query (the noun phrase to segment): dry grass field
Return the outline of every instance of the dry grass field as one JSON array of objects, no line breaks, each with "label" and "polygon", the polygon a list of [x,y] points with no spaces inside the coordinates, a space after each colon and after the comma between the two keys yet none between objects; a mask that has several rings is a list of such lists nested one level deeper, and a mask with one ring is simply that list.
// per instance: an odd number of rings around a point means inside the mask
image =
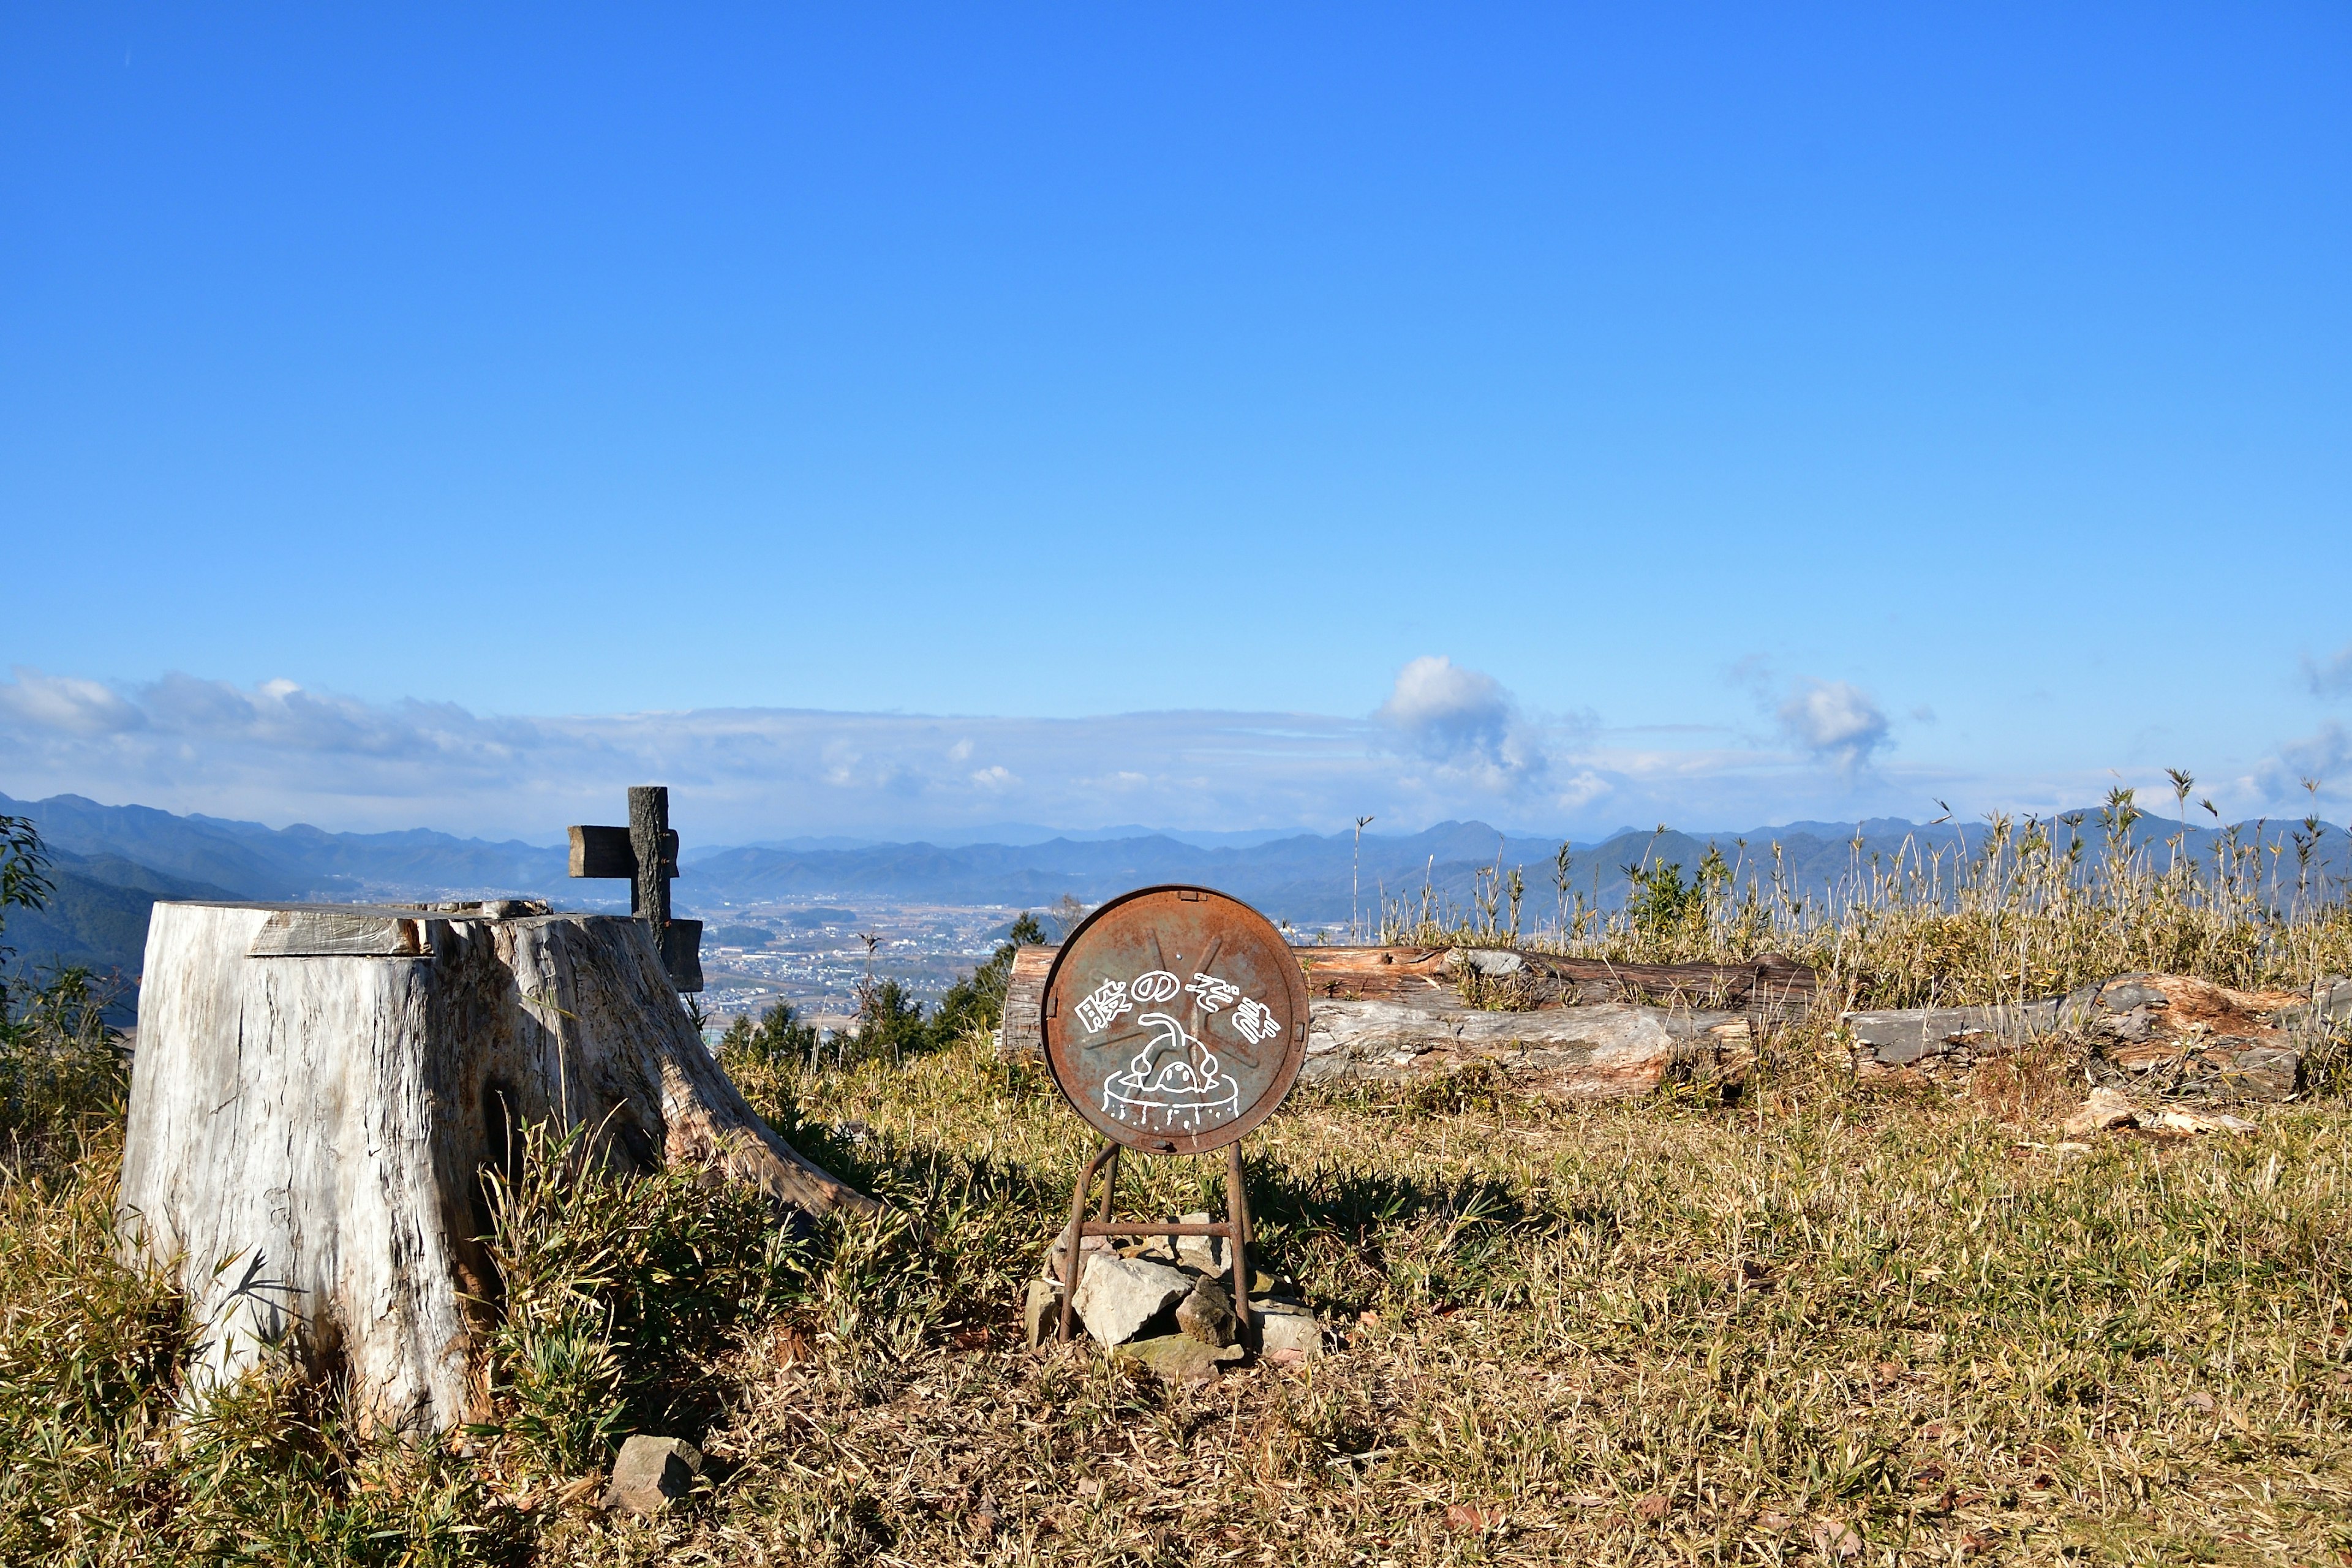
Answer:
[{"label": "dry grass field", "polygon": [[[1945,1084],[1856,1077],[1832,1011],[1774,1035],[1737,1095],[1573,1110],[1486,1078],[1301,1093],[1247,1145],[1264,1259],[1326,1315],[1330,1354],[1297,1369],[1249,1365],[1205,1386],[1168,1387],[1083,1345],[1031,1354],[1014,1320],[1019,1284],[1039,1268],[1087,1143],[1048,1082],[972,1041],[894,1067],[731,1064],[756,1105],[814,1157],[892,1203],[887,1219],[780,1229],[761,1202],[685,1170],[625,1183],[601,1177],[577,1144],[540,1144],[498,1206],[508,1310],[497,1345],[495,1423],[421,1445],[360,1436],[329,1390],[278,1374],[194,1410],[176,1404],[189,1328],[169,1291],[114,1261],[110,1205],[121,1132],[99,1071],[16,1134],[0,1216],[0,1562],[53,1564],[173,1562],[1359,1564],[1441,1563],[2352,1563],[2352,1125],[2339,1041],[2308,1063],[2312,1090],[2238,1139],[2126,1131],[2063,1149],[2053,1123],[2081,1099],[2083,1042],[2059,1039]],[[2243,985],[2344,972],[2341,904],[2265,913],[2151,871],[2052,912],[2024,897],[1850,910],[1840,926],[1737,928],[1730,893],[1558,938],[1650,957],[1777,944],[1828,963],[1844,994],[1879,1003],[2059,988],[2127,954]],[[676,1514],[646,1521],[598,1511],[594,1479],[630,1431],[686,1436],[709,1456],[698,1493]],[[1168,1215],[1212,1204],[1213,1163],[1130,1162],[1128,1206]]]}]

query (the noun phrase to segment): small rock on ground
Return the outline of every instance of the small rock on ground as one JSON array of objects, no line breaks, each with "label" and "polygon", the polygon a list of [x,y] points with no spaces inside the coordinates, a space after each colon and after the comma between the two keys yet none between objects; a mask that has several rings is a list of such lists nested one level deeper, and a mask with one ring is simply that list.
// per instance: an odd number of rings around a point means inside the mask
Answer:
[{"label": "small rock on ground", "polygon": [[2139,1111],[2128,1099],[2114,1090],[2103,1087],[2094,1089],[2081,1109],[2062,1124],[2062,1130],[2067,1137],[2079,1137],[2117,1127],[2135,1124]]},{"label": "small rock on ground", "polygon": [[[1178,1262],[1206,1275],[1213,1276],[1231,1271],[1225,1238],[1219,1237],[1180,1237],[1174,1238]],[[1213,1224],[1214,1216],[1203,1211],[1181,1215],[1179,1223],[1195,1225]]]},{"label": "small rock on ground", "polygon": [[1181,1332],[1211,1347],[1221,1348],[1235,1342],[1235,1318],[1230,1294],[1213,1279],[1203,1279],[1196,1285],[1176,1310],[1176,1322]]},{"label": "small rock on ground", "polygon": [[1295,1364],[1321,1358],[1323,1352],[1323,1331],[1319,1321],[1311,1310],[1297,1303],[1270,1300],[1253,1299],[1250,1306],[1258,1328],[1261,1356],[1278,1364]]},{"label": "small rock on ground", "polygon": [[2164,1128],[2194,1133],[2221,1132],[2240,1135],[2251,1134],[2260,1131],[2256,1123],[2235,1116],[2219,1112],[2203,1112],[2174,1109],[2163,1111],[2156,1119],[2157,1124]]},{"label": "small rock on ground", "polygon": [[1039,1348],[1056,1335],[1059,1328],[1060,1289],[1056,1283],[1045,1279],[1033,1279],[1028,1282],[1023,1310],[1023,1321],[1026,1343],[1032,1351]]},{"label": "small rock on ground", "polygon": [[694,1446],[681,1439],[641,1434],[628,1437],[614,1467],[612,1480],[603,1499],[604,1508],[647,1515],[661,1512],[689,1491],[702,1463],[702,1455]]},{"label": "small rock on ground", "polygon": [[1146,1322],[1190,1293],[1194,1282],[1192,1278],[1167,1265],[1110,1255],[1090,1257],[1085,1261],[1075,1300],[1076,1310],[1095,1339],[1108,1348],[1131,1340]]},{"label": "small rock on ground", "polygon": [[1196,1383],[1215,1377],[1220,1363],[1240,1360],[1244,1353],[1241,1346],[1212,1347],[1184,1333],[1131,1341],[1117,1347],[1112,1352],[1114,1359],[1145,1365],[1169,1383]]}]

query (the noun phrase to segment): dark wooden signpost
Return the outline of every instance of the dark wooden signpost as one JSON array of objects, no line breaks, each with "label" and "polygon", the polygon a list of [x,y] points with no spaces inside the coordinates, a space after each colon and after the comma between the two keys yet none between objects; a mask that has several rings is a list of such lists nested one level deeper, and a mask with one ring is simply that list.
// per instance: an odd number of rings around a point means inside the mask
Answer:
[{"label": "dark wooden signpost", "polygon": [[670,880],[677,876],[678,835],[668,826],[668,792],[666,785],[631,786],[628,791],[629,822],[627,826],[570,826],[570,877],[626,879],[631,881],[631,913],[651,922],[665,967],[677,991],[691,994],[704,989],[698,953],[702,921],[671,919]]}]

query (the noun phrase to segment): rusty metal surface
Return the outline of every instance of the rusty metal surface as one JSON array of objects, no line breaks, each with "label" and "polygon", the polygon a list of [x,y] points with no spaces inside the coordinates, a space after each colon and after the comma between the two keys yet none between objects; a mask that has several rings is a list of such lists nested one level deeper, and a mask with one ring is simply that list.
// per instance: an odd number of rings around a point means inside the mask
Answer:
[{"label": "rusty metal surface", "polygon": [[1253,908],[1211,889],[1167,885],[1139,889],[1104,903],[1062,943],[1045,987],[1040,1018],[1047,1061],[1057,1084],[1083,1118],[1118,1144],[1154,1153],[1198,1153],[1235,1142],[1272,1113],[1297,1079],[1307,1036],[1309,995],[1297,959],[1276,928]]}]

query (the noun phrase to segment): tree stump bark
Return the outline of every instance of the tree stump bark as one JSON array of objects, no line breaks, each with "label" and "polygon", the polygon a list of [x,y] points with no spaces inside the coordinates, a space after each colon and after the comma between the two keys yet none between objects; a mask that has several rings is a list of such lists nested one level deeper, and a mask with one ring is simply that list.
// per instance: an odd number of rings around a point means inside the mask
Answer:
[{"label": "tree stump bark", "polygon": [[343,1371],[372,1423],[445,1430],[487,1412],[483,1340],[497,1288],[481,1237],[489,1227],[480,1172],[517,1159],[525,1123],[595,1124],[614,1163],[644,1171],[681,1159],[721,1170],[806,1211],[877,1206],[798,1154],[759,1119],[712,1058],[669,986],[648,924],[630,918],[546,913],[545,906],[517,902],[427,907],[158,903],[149,931],[120,1203],[128,1246],[141,1261],[174,1271],[201,1331],[196,1384],[233,1379],[277,1348],[317,1374]]}]

